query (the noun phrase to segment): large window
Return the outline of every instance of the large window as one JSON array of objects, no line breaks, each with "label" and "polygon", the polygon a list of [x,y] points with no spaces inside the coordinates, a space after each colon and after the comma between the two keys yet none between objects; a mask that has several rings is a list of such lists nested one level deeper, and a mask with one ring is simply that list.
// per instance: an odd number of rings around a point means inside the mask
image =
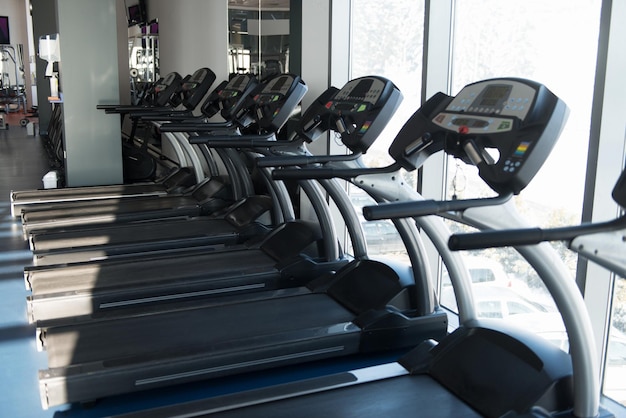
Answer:
[{"label": "large window", "polygon": [[[393,162],[387,151],[395,136],[406,121],[420,107],[424,27],[424,1],[400,0],[385,3],[381,8],[381,2],[376,0],[352,0],[352,6],[350,72],[350,78],[371,75],[383,76],[392,81],[402,92],[403,99],[398,109],[384,131],[364,156],[365,164],[371,167],[385,166]],[[404,258],[405,254],[400,237],[390,221],[362,222],[367,241],[369,253]],[[360,214],[362,206],[374,203],[353,187],[351,191],[352,200]],[[402,174],[409,184],[416,186],[415,173],[406,173]]]},{"label": "large window", "polygon": [[[531,0],[502,2],[497,0],[486,0],[479,2],[468,0],[456,0],[453,51],[452,94],[468,83],[493,77],[523,77],[543,83],[565,102],[570,109],[570,116],[560,139],[543,168],[523,193],[523,201],[519,202],[536,222],[545,226],[571,224],[580,220],[585,177],[598,38],[601,0],[557,0],[553,1]],[[452,164],[450,180],[456,169]]]},{"label": "large window", "polygon": [[[493,0],[477,2],[469,0],[457,0],[455,4],[454,33],[452,53],[452,95],[471,82],[497,77],[520,77],[540,82],[565,101],[570,109],[570,116],[558,143],[539,173],[515,201],[518,210],[534,224],[546,227],[577,224],[581,218],[589,136],[601,1],[579,0],[542,1],[532,0],[504,2]],[[511,249],[491,249],[472,253],[472,257],[498,264],[508,278],[508,293],[494,292],[493,287],[503,287],[495,282],[474,286],[474,294],[478,306],[499,306],[498,317],[513,319],[558,343],[563,347],[567,347],[563,324],[554,312],[554,305],[545,287],[528,264]],[[493,194],[480,179],[475,168],[456,161],[448,161],[447,198],[472,198]],[[536,309],[532,312],[509,314],[506,308],[513,296],[519,301],[534,300]],[[554,243],[557,250],[575,277],[577,257],[560,243]]]},{"label": "large window", "polygon": [[[544,84],[568,105],[570,112],[568,121],[555,148],[540,171],[527,188],[514,198],[517,209],[534,225],[549,227],[578,224],[583,217],[584,196],[590,138],[594,139],[594,124],[605,123],[592,118],[592,104],[598,100],[597,71],[605,64],[602,57],[599,61],[600,18],[603,6],[612,3],[600,0],[516,0],[505,2],[495,0],[430,2],[429,39],[437,39],[437,44],[423,57],[429,68],[423,89],[455,94],[468,83],[495,77],[516,77],[527,78]],[[351,77],[369,74],[383,75],[395,82],[404,93],[404,102],[386,131],[365,157],[367,165],[380,166],[388,164],[387,147],[400,127],[419,106],[422,88],[423,19],[424,3],[408,1],[380,2],[369,0],[352,0]],[[510,249],[492,249],[465,253],[479,316],[503,318],[534,330],[567,351],[568,341],[560,316],[539,277],[517,253]],[[626,287],[624,278],[616,278],[612,287],[612,300],[586,295],[595,327],[602,328],[606,323],[608,338],[604,357],[604,393],[621,402],[626,402]],[[494,195],[478,178],[475,168],[454,160],[445,162],[445,169],[431,166],[424,171],[423,184],[445,171],[444,198],[467,198]],[[571,272],[583,284],[586,270],[582,269],[576,254],[558,242],[552,244]],[[440,282],[440,301],[452,310],[456,310],[454,296],[444,268]],[[393,248],[383,244],[382,225],[370,225],[365,228],[378,235],[370,240],[372,247]],[[594,287],[609,280],[594,274],[586,279]],[[597,311],[611,312],[605,322],[597,321]],[[626,90],[614,83],[605,87],[607,91]],[[428,189],[427,197],[436,197],[441,188]],[[450,35],[450,53],[445,52],[447,35]],[[618,16],[621,9],[614,4],[612,14]],[[362,205],[362,197],[354,196],[355,204]],[[610,132],[620,137],[619,126]],[[618,145],[613,154],[624,153]],[[598,346],[603,346],[602,336],[598,335]]]}]

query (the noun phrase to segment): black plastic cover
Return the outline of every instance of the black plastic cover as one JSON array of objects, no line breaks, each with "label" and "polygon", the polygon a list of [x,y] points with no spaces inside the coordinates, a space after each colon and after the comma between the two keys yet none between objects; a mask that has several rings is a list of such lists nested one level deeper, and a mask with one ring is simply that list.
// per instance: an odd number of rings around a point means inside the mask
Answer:
[{"label": "black plastic cover", "polygon": [[498,329],[493,326],[483,326],[479,325],[460,327],[427,352],[419,347],[401,359],[400,363],[412,373],[428,373],[449,390],[483,415],[487,417],[499,417],[530,412],[532,408],[537,406],[548,411],[566,411],[573,407],[573,385],[571,359],[569,355],[550,342],[527,331],[507,329]]},{"label": "black plastic cover", "polygon": [[395,112],[402,99],[402,95],[399,89],[388,79],[378,76],[366,76],[351,80],[335,94],[334,98],[325,105],[328,109],[332,128],[341,135],[342,141],[353,153],[366,153],[369,148],[385,127]]},{"label": "black plastic cover", "polygon": [[626,170],[624,170],[616,183],[612,192],[612,197],[621,207],[626,209]]},{"label": "black plastic cover", "polygon": [[172,96],[178,89],[183,78],[179,73],[175,72],[171,72],[161,79],[155,84],[153,89],[155,97],[153,105],[158,106],[166,106],[169,102]]},{"label": "black plastic cover", "polygon": [[301,116],[297,129],[299,136],[308,142],[312,142],[325,132],[331,129],[330,122],[330,114],[329,116],[327,105],[340,90],[332,85],[318,97],[306,110]]},{"label": "black plastic cover", "polygon": [[454,98],[439,92],[427,101],[406,123],[396,137],[389,150],[390,155],[407,170],[417,169],[430,155],[443,149],[446,153],[476,166],[480,176],[492,189],[501,194],[517,194],[528,185],[545,161],[557,140],[568,115],[567,106],[556,96],[544,86],[533,81],[516,78],[497,78],[478,82],[467,85]]},{"label": "black plastic cover", "polygon": [[216,76],[214,72],[208,68],[200,68],[193,73],[186,82],[182,84],[181,88],[183,100],[182,101],[183,106],[188,109],[195,109],[209,90],[210,86],[214,83]]}]

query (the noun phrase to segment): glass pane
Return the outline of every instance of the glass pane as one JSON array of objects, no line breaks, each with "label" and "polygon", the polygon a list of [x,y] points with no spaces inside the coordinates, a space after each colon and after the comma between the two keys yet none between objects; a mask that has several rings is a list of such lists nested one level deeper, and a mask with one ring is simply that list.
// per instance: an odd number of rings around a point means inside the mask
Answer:
[{"label": "glass pane", "polygon": [[[519,211],[532,223],[545,227],[578,224],[581,216],[595,69],[601,0],[558,0],[552,1],[534,0],[512,1],[485,0],[480,2],[468,0],[456,0],[453,52],[452,94],[456,94],[466,84],[494,77],[518,77],[530,79],[544,84],[567,103],[570,110],[569,118],[561,137],[549,158],[531,184],[514,199]],[[503,318],[534,330],[565,349],[567,345],[563,324],[545,287],[527,263],[513,251],[508,249],[491,249],[478,252],[472,252],[472,256],[498,262],[506,276],[514,280],[508,288],[520,299],[502,304]],[[447,197],[466,198],[495,195],[478,177],[476,168],[451,159],[448,164]],[[574,276],[577,258],[559,242],[554,245]],[[488,295],[474,285],[475,296],[478,304],[482,299],[496,297],[508,298],[514,295]],[[513,306],[513,302],[517,308],[530,306],[530,312],[522,313]],[[452,225],[453,229],[464,230],[462,226]],[[515,315],[508,309],[516,309]]]},{"label": "glass pane", "polygon": [[[400,0],[385,3],[383,8],[379,0],[352,0],[352,17],[351,52],[350,59],[351,79],[369,75],[376,75],[388,78],[399,88],[403,95],[402,102],[389,124],[364,156],[364,163],[371,167],[379,167],[389,165],[392,161],[388,154],[388,148],[397,133],[406,121],[420,106],[422,67],[424,1]],[[391,255],[406,259],[406,254],[400,238],[391,222],[387,221],[366,222],[362,221],[368,245],[368,250],[371,255],[380,254]],[[352,187],[350,191],[358,213],[361,213],[363,194]],[[403,172],[405,181],[416,188],[416,174]]]},{"label": "glass pane", "polygon": [[350,64],[351,62],[351,78],[370,75],[376,75],[388,78],[399,88],[403,95],[403,100],[390,123],[364,157],[367,166],[383,166],[392,163],[387,151],[396,134],[407,120],[420,106],[422,66],[424,1],[402,0],[387,2],[381,8],[381,2],[376,0],[352,0],[352,27]]},{"label": "glass pane", "polygon": [[[537,176],[523,192],[517,204],[543,227],[576,223],[580,218],[587,153],[599,25],[600,0],[559,0],[551,1],[529,0],[503,2],[496,0],[475,1],[459,0],[456,4],[455,32],[453,55],[453,95],[468,83],[493,77],[517,77],[528,78],[544,84],[567,103],[570,113],[567,124],[548,160]],[[464,187],[473,188],[477,186],[466,177],[474,172],[472,168],[462,168],[463,185],[457,185],[458,193]],[[455,164],[450,165],[450,180],[454,179]]]},{"label": "glass pane", "polygon": [[603,393],[626,406],[626,279],[617,277],[614,292],[613,307],[606,358],[604,377]]},{"label": "glass pane", "polygon": [[290,9],[288,0],[266,2],[258,0],[242,2],[233,0],[229,0],[228,4],[229,32],[229,73],[251,73],[263,78],[276,74],[289,71],[289,26]]}]

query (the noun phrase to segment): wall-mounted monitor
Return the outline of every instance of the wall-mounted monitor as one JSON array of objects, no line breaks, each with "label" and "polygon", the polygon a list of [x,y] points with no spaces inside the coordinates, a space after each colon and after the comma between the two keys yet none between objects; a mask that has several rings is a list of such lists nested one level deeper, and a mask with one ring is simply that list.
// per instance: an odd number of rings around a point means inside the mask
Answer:
[{"label": "wall-mounted monitor", "polygon": [[10,44],[9,18],[6,16],[0,16],[0,44]]},{"label": "wall-mounted monitor", "polygon": [[141,23],[141,10],[139,5],[128,6],[128,21],[129,25],[132,25],[136,24]]},{"label": "wall-mounted monitor", "polygon": [[139,0],[138,4],[131,5],[127,7],[127,12],[128,24],[129,26],[138,25],[144,25],[147,21],[147,16],[145,0]]}]

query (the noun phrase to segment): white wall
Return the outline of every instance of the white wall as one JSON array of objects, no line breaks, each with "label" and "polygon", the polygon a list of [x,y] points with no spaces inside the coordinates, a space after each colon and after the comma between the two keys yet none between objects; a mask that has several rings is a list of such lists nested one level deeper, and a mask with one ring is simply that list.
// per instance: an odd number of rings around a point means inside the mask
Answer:
[{"label": "white wall", "polygon": [[147,0],[148,20],[157,18],[159,22],[159,43],[160,67],[162,75],[174,71],[178,72],[183,76],[192,73],[202,67],[207,67],[216,73],[218,81],[227,79],[228,75],[227,55],[228,51],[228,17],[226,0],[187,0],[183,1],[159,0]]}]

